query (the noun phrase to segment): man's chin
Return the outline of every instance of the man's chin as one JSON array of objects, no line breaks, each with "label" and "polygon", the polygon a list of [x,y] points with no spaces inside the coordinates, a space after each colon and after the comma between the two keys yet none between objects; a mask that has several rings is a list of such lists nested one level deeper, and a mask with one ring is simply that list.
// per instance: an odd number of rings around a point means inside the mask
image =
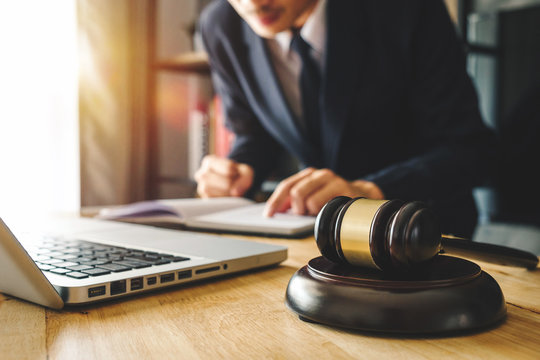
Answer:
[{"label": "man's chin", "polygon": [[257,35],[263,38],[269,39],[273,39],[276,35],[277,34],[285,30],[286,29],[281,30],[277,30],[261,29],[254,29],[252,28]]},{"label": "man's chin", "polygon": [[259,36],[261,37],[270,39],[275,37],[275,35],[279,33],[288,29],[287,27],[278,25],[268,26],[263,25],[258,22],[250,22],[249,25],[252,30]]}]

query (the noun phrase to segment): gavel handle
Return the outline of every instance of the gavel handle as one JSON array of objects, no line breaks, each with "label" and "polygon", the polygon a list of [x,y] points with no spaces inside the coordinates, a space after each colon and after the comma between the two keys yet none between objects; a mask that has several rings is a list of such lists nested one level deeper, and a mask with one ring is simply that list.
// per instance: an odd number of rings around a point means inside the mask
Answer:
[{"label": "gavel handle", "polygon": [[497,245],[484,243],[474,242],[468,240],[452,238],[448,238],[443,235],[441,239],[442,253],[472,258],[482,261],[503,265],[524,267],[530,270],[537,268],[539,260],[537,256],[529,252],[513,248]]}]

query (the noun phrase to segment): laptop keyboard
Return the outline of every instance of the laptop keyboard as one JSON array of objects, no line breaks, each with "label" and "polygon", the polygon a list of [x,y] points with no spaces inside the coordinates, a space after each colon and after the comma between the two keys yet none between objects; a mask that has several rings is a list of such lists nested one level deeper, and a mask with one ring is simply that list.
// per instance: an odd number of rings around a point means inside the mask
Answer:
[{"label": "laptop keyboard", "polygon": [[47,237],[37,245],[33,244],[26,249],[41,270],[78,279],[105,275],[113,273],[189,260],[187,257],[173,255],[94,243],[88,241]]}]

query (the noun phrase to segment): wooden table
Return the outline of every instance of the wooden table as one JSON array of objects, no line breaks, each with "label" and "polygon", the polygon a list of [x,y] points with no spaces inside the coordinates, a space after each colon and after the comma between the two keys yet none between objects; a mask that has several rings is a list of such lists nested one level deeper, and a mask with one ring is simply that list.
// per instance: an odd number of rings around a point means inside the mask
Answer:
[{"label": "wooden table", "polygon": [[508,314],[506,321],[499,326],[490,330],[449,337],[422,337],[381,335],[336,329],[322,325],[303,322],[284,305],[284,297],[287,284],[294,272],[318,254],[313,238],[294,240],[249,238],[253,240],[289,246],[289,258],[280,266],[264,270],[130,298],[124,301],[114,301],[83,308],[54,311],[0,294],[0,359],[189,359],[250,359],[269,358],[292,359],[339,359],[343,358],[382,359],[441,359],[456,358],[479,359],[540,359],[540,269],[532,271],[477,262],[500,284],[506,299]]}]

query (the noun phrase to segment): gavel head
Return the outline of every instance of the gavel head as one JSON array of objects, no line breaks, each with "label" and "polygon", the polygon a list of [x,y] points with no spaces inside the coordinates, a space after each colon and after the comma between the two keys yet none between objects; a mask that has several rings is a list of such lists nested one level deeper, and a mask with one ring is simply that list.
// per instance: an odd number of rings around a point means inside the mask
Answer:
[{"label": "gavel head", "polygon": [[420,267],[430,260],[440,252],[441,233],[439,222],[433,211],[420,201],[406,202],[399,200],[373,200],[362,198],[352,198],[340,196],[331,200],[322,208],[317,217],[314,231],[317,245],[322,255],[329,260],[339,263],[347,263],[351,265],[375,268],[385,271],[409,271]]}]

